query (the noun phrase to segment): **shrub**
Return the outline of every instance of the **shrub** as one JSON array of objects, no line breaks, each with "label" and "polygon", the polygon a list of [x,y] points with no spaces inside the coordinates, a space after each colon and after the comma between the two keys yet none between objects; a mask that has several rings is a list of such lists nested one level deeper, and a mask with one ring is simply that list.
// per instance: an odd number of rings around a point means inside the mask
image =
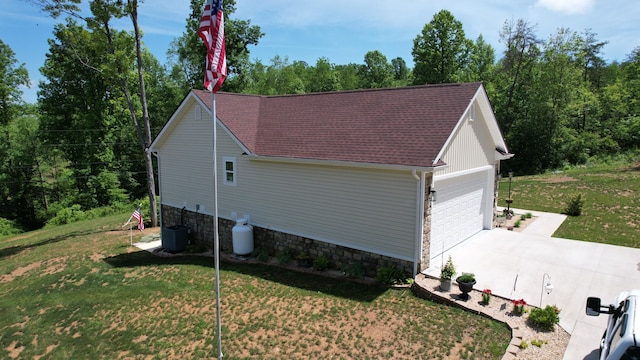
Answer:
[{"label": "shrub", "polygon": [[484,305],[488,305],[490,302],[492,294],[492,291],[489,289],[484,289],[482,293],[482,302]]},{"label": "shrub", "polygon": [[291,249],[287,247],[287,248],[284,249],[282,253],[277,256],[278,263],[285,265],[289,264],[291,262],[292,258],[292,254]]},{"label": "shrub", "polygon": [[326,256],[322,255],[321,255],[314,259],[313,264],[313,268],[318,271],[324,271],[328,269],[329,267],[329,260]]},{"label": "shrub", "polygon": [[254,249],[253,255],[260,261],[263,262],[267,262],[269,259],[269,254],[268,249],[264,248],[256,248],[258,249]]},{"label": "shrub", "polygon": [[524,299],[514,300],[516,299],[512,300],[513,308],[513,312],[517,315],[522,315],[526,310],[525,306],[527,305],[526,301]]},{"label": "shrub", "polygon": [[517,220],[516,222],[515,220],[514,226],[515,228],[519,228],[521,225],[521,220]]},{"label": "shrub", "polygon": [[522,348],[523,350],[528,348],[528,342],[524,340],[522,340],[519,346],[521,350]]},{"label": "shrub", "polygon": [[364,271],[363,266],[359,263],[351,263],[353,264],[343,265],[342,268],[342,272],[343,272],[345,276],[352,278],[360,279],[364,278]]},{"label": "shrub", "polygon": [[567,205],[564,211],[565,214],[571,216],[580,216],[581,214],[584,203],[584,201],[581,194],[577,194],[572,197],[567,204]]},{"label": "shrub", "polygon": [[552,331],[555,324],[559,323],[559,314],[560,310],[555,306],[547,305],[544,309],[536,308],[532,309],[528,318],[529,321],[538,326],[541,330],[546,331]]},{"label": "shrub", "polygon": [[532,339],[531,344],[537,347],[541,347],[542,345],[547,343],[547,341],[539,340],[533,340]]},{"label": "shrub", "polygon": [[395,266],[385,266],[377,269],[376,277],[377,281],[383,284],[390,285],[400,284],[404,283],[406,278],[407,278],[406,274]]},{"label": "shrub", "polygon": [[86,219],[86,215],[84,211],[82,211],[80,205],[75,204],[70,207],[64,208],[57,212],[55,217],[51,218],[46,224],[46,227],[63,225],[78,221],[84,220]]},{"label": "shrub", "polygon": [[15,221],[9,220],[4,218],[0,218],[0,236],[5,236],[18,234],[22,232],[22,230],[16,225]]}]

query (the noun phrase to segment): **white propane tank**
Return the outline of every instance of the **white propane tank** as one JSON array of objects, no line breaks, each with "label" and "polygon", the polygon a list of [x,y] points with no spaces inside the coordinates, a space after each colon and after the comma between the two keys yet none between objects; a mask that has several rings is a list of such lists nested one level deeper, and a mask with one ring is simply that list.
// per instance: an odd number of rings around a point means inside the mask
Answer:
[{"label": "white propane tank", "polygon": [[241,218],[236,221],[236,225],[232,229],[232,238],[233,250],[234,254],[244,256],[249,255],[253,252],[254,248],[254,244],[252,227],[246,223],[249,221],[245,218]]}]

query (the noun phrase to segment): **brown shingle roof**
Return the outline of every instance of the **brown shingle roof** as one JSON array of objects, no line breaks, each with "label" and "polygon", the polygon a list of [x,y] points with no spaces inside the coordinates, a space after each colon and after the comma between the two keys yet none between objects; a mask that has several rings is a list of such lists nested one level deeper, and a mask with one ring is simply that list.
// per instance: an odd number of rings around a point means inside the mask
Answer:
[{"label": "brown shingle roof", "polygon": [[[216,94],[217,116],[252,153],[261,156],[340,161],[425,167],[431,166],[481,85],[480,83],[434,85],[411,87],[278,96],[257,96],[222,93]],[[210,108],[211,104],[210,92],[193,90]]]}]

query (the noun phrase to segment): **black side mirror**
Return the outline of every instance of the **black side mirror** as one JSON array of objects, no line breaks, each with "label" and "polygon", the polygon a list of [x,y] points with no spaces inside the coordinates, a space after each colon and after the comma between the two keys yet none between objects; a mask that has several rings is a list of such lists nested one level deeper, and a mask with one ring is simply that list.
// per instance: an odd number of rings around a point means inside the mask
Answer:
[{"label": "black side mirror", "polygon": [[601,307],[601,299],[596,297],[588,297],[587,301],[586,310],[586,314],[590,316],[599,316]]}]

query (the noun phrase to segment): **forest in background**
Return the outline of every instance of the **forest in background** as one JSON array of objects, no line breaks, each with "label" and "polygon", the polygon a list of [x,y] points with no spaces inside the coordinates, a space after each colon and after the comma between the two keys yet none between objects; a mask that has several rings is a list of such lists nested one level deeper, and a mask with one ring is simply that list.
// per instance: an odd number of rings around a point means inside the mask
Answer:
[{"label": "forest in background", "polygon": [[[155,163],[144,152],[191,88],[202,89],[205,49],[197,34],[204,0],[191,0],[191,14],[185,21],[185,32],[174,40],[169,50],[170,62],[162,65],[142,44],[137,27],[137,0],[90,0],[90,14],[81,14],[76,0],[32,1],[59,20],[49,40],[49,50],[40,71],[46,80],[41,83],[36,105],[23,102],[20,86],[28,85],[29,76],[12,51],[0,38],[0,213],[0,236],[117,211],[135,208],[141,202],[147,220],[156,206],[149,198],[155,191]],[[503,169],[524,176],[584,163],[594,158],[637,153],[640,136],[640,47],[634,48],[624,61],[607,63],[601,55],[606,42],[589,30],[578,32],[563,27],[543,38],[534,26],[523,19],[505,21],[500,31],[501,48],[497,51],[482,38],[467,39],[462,24],[447,9],[437,13],[414,38],[412,66],[399,57],[389,59],[377,49],[365,53],[361,64],[336,64],[321,56],[314,65],[278,56],[265,63],[250,59],[249,46],[257,46],[264,33],[249,20],[234,19],[235,1],[227,0],[224,5],[226,42],[229,75],[221,91],[267,95],[290,94],[474,81],[484,82],[501,129],[514,158],[503,164]],[[111,23],[120,18],[130,19],[136,31],[116,30]]]}]

